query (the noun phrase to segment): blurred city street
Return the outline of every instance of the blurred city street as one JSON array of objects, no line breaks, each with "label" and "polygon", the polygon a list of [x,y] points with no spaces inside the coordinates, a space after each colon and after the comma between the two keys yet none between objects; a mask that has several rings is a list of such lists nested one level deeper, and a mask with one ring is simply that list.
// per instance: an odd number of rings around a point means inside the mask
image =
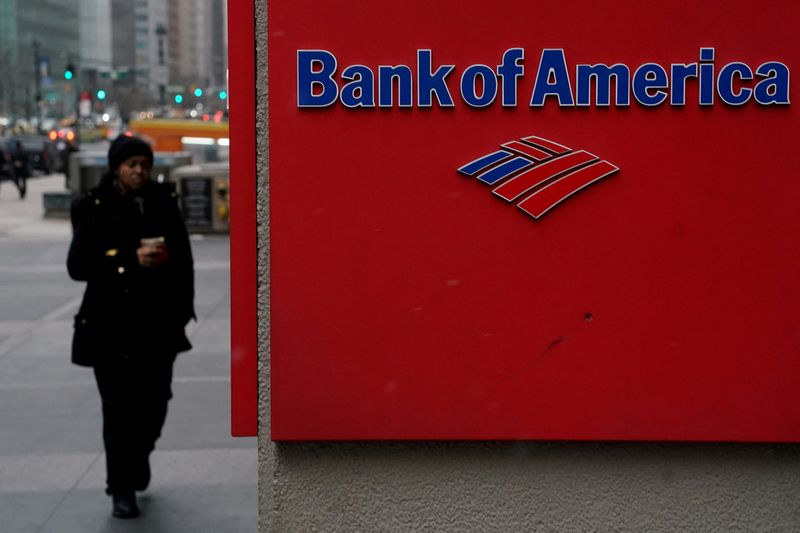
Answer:
[{"label": "blurred city street", "polygon": [[149,489],[138,497],[143,516],[133,520],[112,519],[110,498],[104,494],[105,469],[101,428],[101,405],[91,370],[70,364],[71,325],[85,285],[70,280],[64,267],[71,233],[68,219],[43,219],[42,192],[64,191],[64,176],[56,174],[29,179],[27,199],[21,201],[12,183],[0,182],[0,533],[189,532],[251,532],[257,529],[257,440],[230,437],[229,323],[229,240],[227,235],[194,236],[192,242],[195,260],[197,321],[187,331],[195,349],[179,356],[175,367],[174,394],[163,435],[152,457],[153,480]]}]

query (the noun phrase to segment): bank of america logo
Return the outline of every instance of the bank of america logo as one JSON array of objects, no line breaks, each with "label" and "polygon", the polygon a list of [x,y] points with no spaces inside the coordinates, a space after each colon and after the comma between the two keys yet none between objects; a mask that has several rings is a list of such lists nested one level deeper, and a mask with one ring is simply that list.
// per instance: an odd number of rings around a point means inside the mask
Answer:
[{"label": "bank of america logo", "polygon": [[499,150],[483,156],[460,167],[457,172],[473,178],[493,187],[493,193],[508,202],[517,202],[517,207],[537,220],[560,203],[592,184],[617,172],[618,167],[584,150],[574,150],[552,141],[536,136],[529,136],[502,144]]}]

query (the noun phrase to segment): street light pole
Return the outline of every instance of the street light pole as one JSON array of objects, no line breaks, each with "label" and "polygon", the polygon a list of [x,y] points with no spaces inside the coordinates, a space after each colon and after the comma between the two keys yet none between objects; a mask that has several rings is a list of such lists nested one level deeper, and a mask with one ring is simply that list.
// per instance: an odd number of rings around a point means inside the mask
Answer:
[{"label": "street light pole", "polygon": [[[163,24],[159,23],[155,30],[158,40],[158,50],[159,66],[165,66],[165,37],[167,30]],[[163,108],[166,104],[166,88],[162,78],[162,83],[159,84],[159,92],[160,106]]]},{"label": "street light pole", "polygon": [[34,97],[35,101],[35,114],[37,118],[37,128],[41,130],[42,114],[42,99],[41,90],[40,67],[41,58],[40,57],[40,46],[38,41],[34,40],[32,44],[34,60],[34,73],[35,93]]},{"label": "street light pole", "polygon": [[[75,144],[77,147],[80,143],[80,126],[81,122],[80,107],[80,76],[81,78],[80,68],[77,61],[68,61],[68,64],[72,65],[75,71],[71,80],[74,99],[75,122],[74,135]],[[68,175],[68,168],[66,172]],[[69,161],[67,163],[69,166]]]}]

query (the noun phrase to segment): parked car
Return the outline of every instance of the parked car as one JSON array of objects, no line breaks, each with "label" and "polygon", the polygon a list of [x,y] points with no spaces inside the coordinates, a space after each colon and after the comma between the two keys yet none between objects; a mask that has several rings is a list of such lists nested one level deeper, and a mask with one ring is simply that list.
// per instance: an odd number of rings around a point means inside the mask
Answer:
[{"label": "parked car", "polygon": [[62,160],[55,142],[45,136],[20,136],[12,139],[18,140],[21,144],[23,149],[28,156],[33,169],[49,174],[62,171]]}]

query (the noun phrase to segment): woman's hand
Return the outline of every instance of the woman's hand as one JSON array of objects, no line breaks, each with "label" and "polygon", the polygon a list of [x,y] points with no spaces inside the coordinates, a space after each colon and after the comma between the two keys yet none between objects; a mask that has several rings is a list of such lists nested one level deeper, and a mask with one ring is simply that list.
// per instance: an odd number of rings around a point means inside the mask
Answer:
[{"label": "woman's hand", "polygon": [[165,262],[167,258],[167,253],[165,245],[157,246],[142,246],[137,249],[137,258],[139,263],[142,267],[149,268],[157,267]]}]

